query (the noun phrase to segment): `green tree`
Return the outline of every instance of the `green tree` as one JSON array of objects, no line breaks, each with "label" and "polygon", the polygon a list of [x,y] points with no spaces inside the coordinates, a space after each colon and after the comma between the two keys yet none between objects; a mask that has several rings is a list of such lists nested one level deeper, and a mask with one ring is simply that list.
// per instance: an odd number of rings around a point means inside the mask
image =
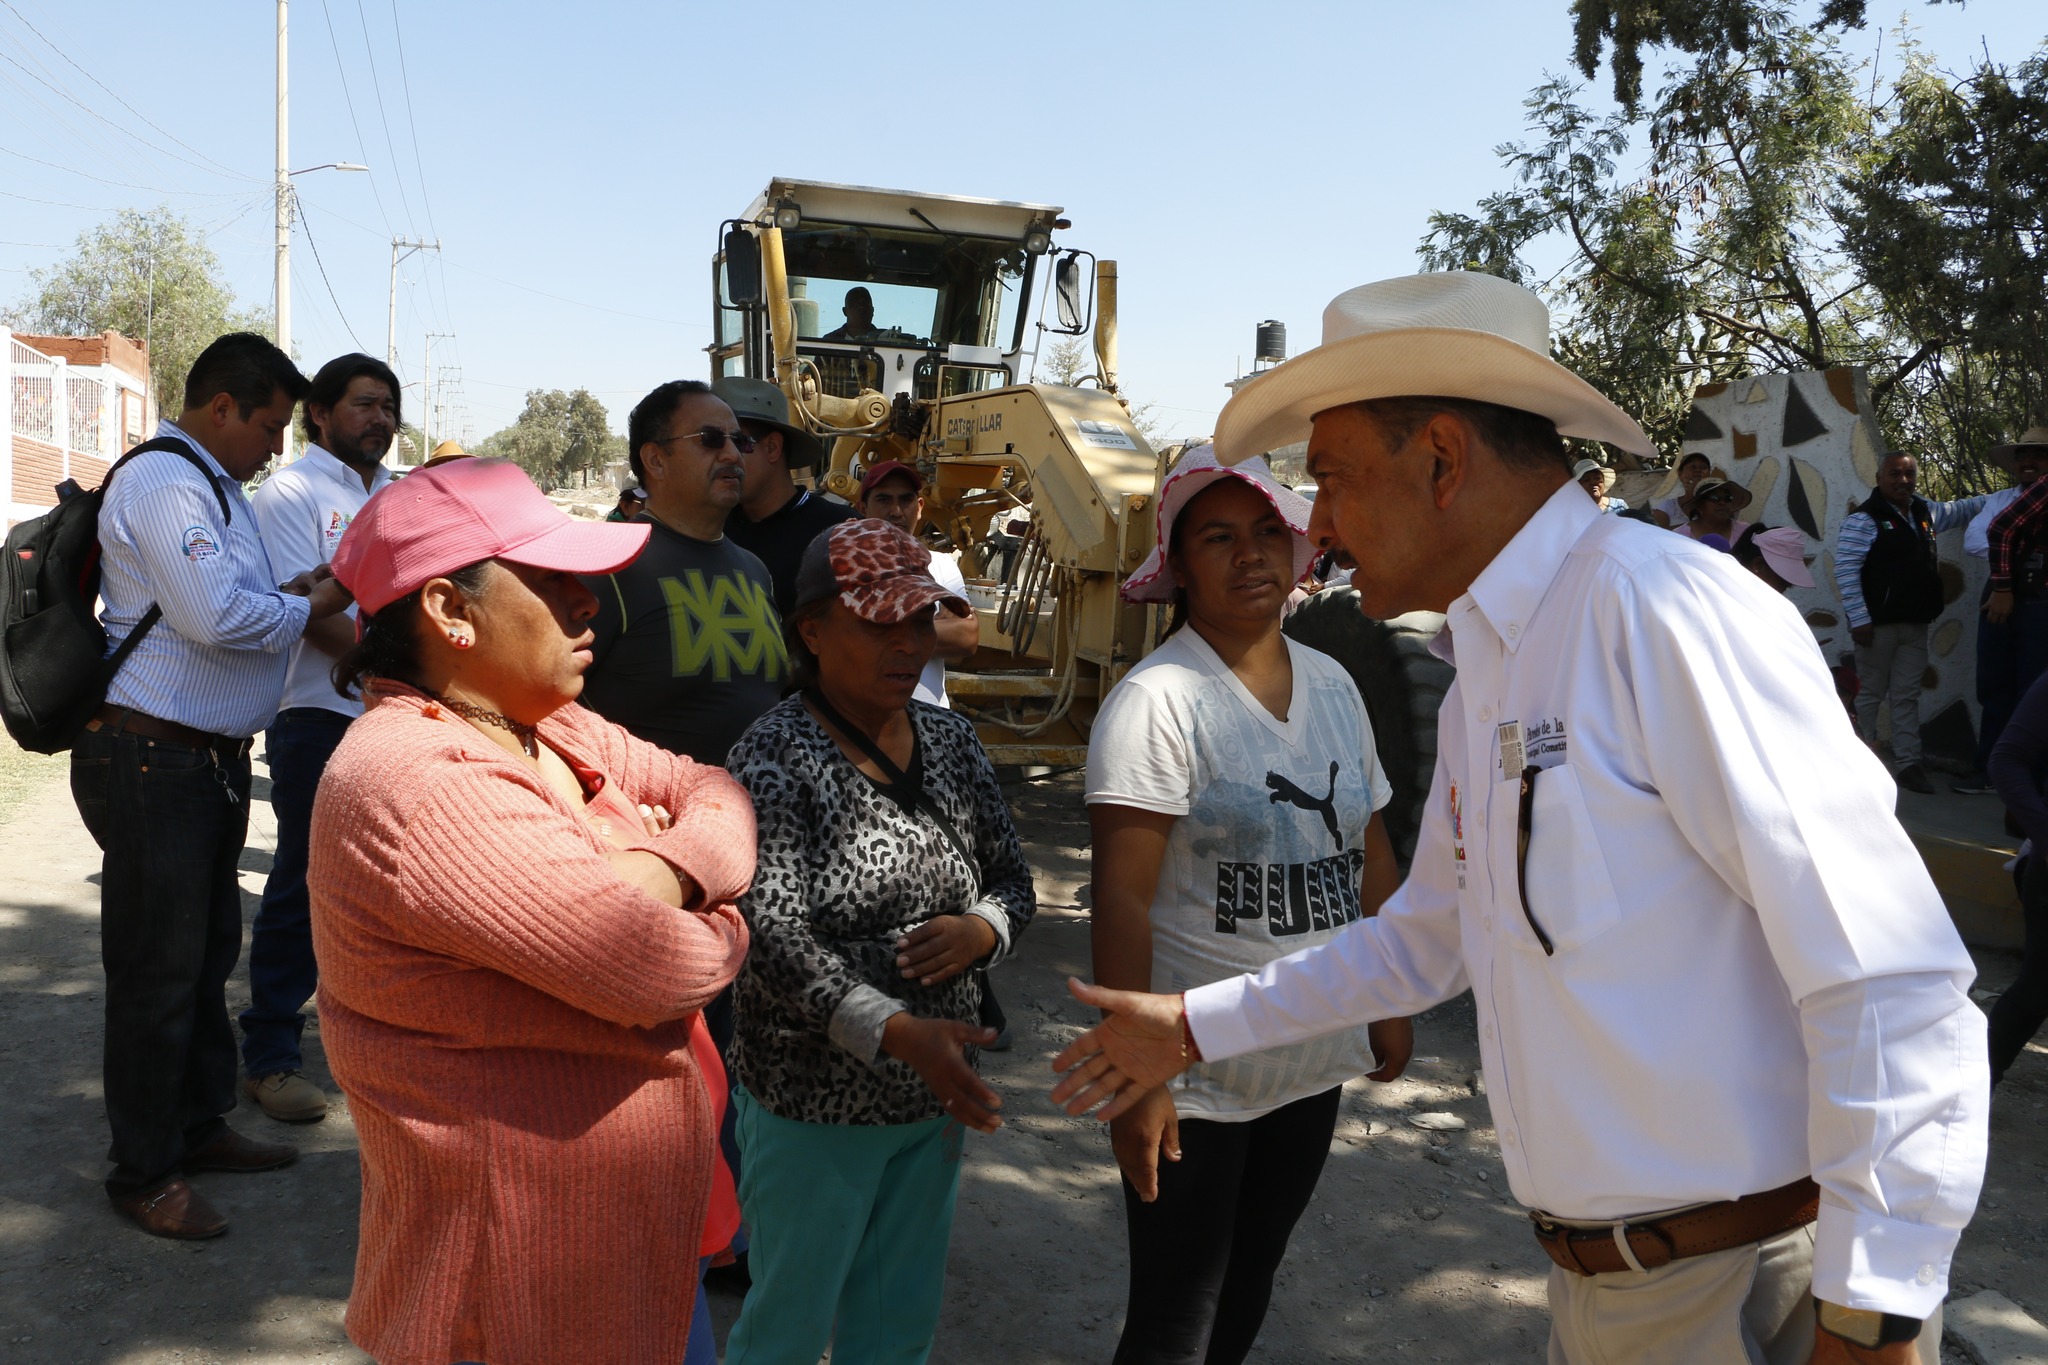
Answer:
[{"label": "green tree", "polygon": [[[1638,417],[1663,449],[1675,450],[1694,388],[1703,383],[1755,372],[1865,363],[1887,389],[1906,368],[1871,296],[1843,267],[1834,213],[1840,168],[1868,155],[1878,114],[1858,93],[1857,72],[1829,37],[1784,21],[1767,28],[1742,51],[1711,52],[1677,71],[1644,121],[1589,110],[1575,81],[1553,76],[1525,100],[1536,140],[1499,149],[1516,185],[1482,201],[1474,213],[1434,213],[1420,251],[1427,269],[1477,269],[1530,283],[1529,249],[1540,241],[1564,246],[1567,264],[1544,288],[1558,324],[1557,356]],[[1639,134],[1646,144],[1646,166],[1623,169]]]},{"label": "green tree", "polygon": [[2011,70],[1986,62],[1959,79],[1943,75],[1918,51],[1909,49],[1905,71],[1896,84],[1896,116],[1869,154],[1845,180],[1842,245],[1845,255],[1880,298],[1893,327],[1914,341],[1915,364],[1896,405],[1899,440],[1950,472],[1958,487],[1985,487],[1995,481],[1982,453],[2048,413],[2048,48]]},{"label": "green tree", "polygon": [[149,343],[152,385],[159,409],[173,414],[180,408],[185,375],[201,350],[225,331],[246,330],[272,335],[269,314],[239,307],[221,274],[218,258],[190,221],[165,206],[149,211],[123,210],[111,221],[82,233],[72,256],[51,268],[31,272],[30,292],[17,312],[28,329],[63,335],[93,335],[110,329]]},{"label": "green tree", "polygon": [[[1759,38],[1784,36],[1792,16],[1771,0],[1572,0],[1575,64],[1588,80],[1597,75],[1603,53],[1608,55],[1615,99],[1631,117],[1641,112],[1644,49],[1662,47],[1722,61],[1748,53]],[[1814,28],[1863,27],[1868,0],[1822,0],[1814,20]]]},{"label": "green tree", "polygon": [[579,475],[587,486],[589,475],[620,454],[624,442],[610,433],[607,410],[591,393],[580,388],[572,392],[558,389],[528,391],[524,410],[512,425],[479,442],[474,454],[509,458],[519,464],[544,491],[559,487]]}]

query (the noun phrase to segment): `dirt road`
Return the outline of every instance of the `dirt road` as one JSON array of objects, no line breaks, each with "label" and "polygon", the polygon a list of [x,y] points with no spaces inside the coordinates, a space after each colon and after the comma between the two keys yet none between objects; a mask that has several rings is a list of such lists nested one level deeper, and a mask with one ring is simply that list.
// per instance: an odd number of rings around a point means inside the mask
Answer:
[{"label": "dirt road", "polygon": [[[100,1190],[106,1136],[100,1098],[97,856],[58,779],[44,778],[0,830],[0,1243],[0,1362],[104,1362],[110,1365],[363,1361],[339,1327],[354,1257],[358,1167],[345,1103],[311,1127],[279,1126],[246,1104],[233,1121],[250,1132],[297,1143],[302,1161],[278,1174],[198,1177],[233,1220],[232,1232],[213,1243],[177,1244],[146,1237],[112,1215]],[[1473,1093],[1474,1030],[1469,999],[1448,1003],[1418,1023],[1418,1063],[1395,1085],[1352,1084],[1321,1188],[1299,1229],[1254,1360],[1274,1362],[1398,1360],[1484,1363],[1540,1359],[1546,1334],[1542,1260],[1506,1190],[1484,1097]],[[1018,1043],[986,1067],[1008,1102],[1006,1128],[970,1142],[936,1361],[965,1365],[1108,1361],[1121,1321],[1124,1267],[1121,1201],[1106,1139],[1095,1124],[1066,1118],[1047,1103],[1048,1061],[1087,1018],[1060,983],[1087,970],[1085,815],[1072,777],[1016,788],[1016,812],[1038,880],[1041,916],[995,979]],[[1957,1263],[1958,1291],[1994,1287],[2048,1321],[2048,1278],[2040,1274],[2048,1222],[2048,1050],[2036,1045],[2000,1092],[1987,1197]],[[253,915],[273,839],[266,783],[259,777],[244,875],[245,913]],[[1434,1135],[1408,1125],[1409,1114],[1428,1111],[1462,1116],[1466,1131]],[[2012,959],[1980,956],[1984,987],[2010,979]],[[309,1070],[328,1085],[316,1025],[307,1033]],[[713,1299],[721,1337],[737,1302]],[[231,985],[231,1009],[247,998],[241,975]]]}]

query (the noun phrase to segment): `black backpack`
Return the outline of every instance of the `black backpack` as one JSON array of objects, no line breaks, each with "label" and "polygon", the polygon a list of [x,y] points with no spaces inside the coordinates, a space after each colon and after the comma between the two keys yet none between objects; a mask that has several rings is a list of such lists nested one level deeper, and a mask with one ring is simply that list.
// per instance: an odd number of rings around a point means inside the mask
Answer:
[{"label": "black backpack", "polygon": [[117,670],[162,616],[154,603],[110,657],[106,650],[106,631],[94,614],[102,575],[98,522],[105,491],[120,468],[140,454],[155,451],[177,452],[198,470],[216,497],[225,520],[233,521],[228,501],[207,466],[185,442],[158,437],[139,445],[117,460],[97,490],[83,491],[69,478],[57,489],[60,505],[41,516],[20,523],[7,533],[5,557],[0,564],[0,709],[7,731],[24,749],[50,755],[70,748],[100,705]]}]

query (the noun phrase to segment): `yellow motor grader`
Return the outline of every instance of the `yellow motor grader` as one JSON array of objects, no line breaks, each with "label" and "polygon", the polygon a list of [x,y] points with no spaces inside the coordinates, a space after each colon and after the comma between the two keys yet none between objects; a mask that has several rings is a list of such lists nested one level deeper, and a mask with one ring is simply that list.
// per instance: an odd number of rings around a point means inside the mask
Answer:
[{"label": "yellow motor grader", "polygon": [[[723,222],[714,262],[712,374],[772,380],[789,398],[793,418],[826,441],[832,458],[817,480],[826,491],[853,501],[860,471],[892,458],[917,468],[926,483],[926,534],[957,552],[979,620],[981,649],[946,679],[953,705],[974,720],[994,764],[1030,767],[1081,764],[1096,707],[1118,679],[1156,645],[1165,621],[1159,609],[1125,605],[1117,586],[1153,549],[1156,491],[1178,447],[1154,450],[1137,427],[1117,384],[1117,265],[1054,239],[1071,226],[1060,207],[775,178],[738,218]],[[1387,818],[1397,851],[1407,856],[1434,763],[1436,710],[1449,673],[1423,646],[1435,623],[1365,619],[1350,589],[1326,590],[1289,618],[1288,634],[1342,661],[1361,687],[1396,796]],[[1093,332],[1094,372],[1076,384],[1041,382],[1034,374],[1050,339]]]},{"label": "yellow motor grader", "polygon": [[[1156,642],[1157,613],[1121,603],[1116,586],[1153,547],[1153,501],[1166,462],[1138,430],[1116,384],[1116,265],[1053,241],[1069,224],[1056,206],[906,192],[776,178],[739,218],[724,223],[715,263],[713,375],[770,379],[789,397],[793,419],[825,439],[832,456],[818,483],[851,502],[861,470],[893,458],[917,468],[926,481],[929,528],[958,554],[980,622],[982,649],[947,681],[953,704],[974,719],[998,765],[1063,765],[1083,761],[1089,722],[1102,695]],[[1093,328],[1095,373],[1078,386],[1033,381],[1033,370],[1048,337],[1080,336]]]}]

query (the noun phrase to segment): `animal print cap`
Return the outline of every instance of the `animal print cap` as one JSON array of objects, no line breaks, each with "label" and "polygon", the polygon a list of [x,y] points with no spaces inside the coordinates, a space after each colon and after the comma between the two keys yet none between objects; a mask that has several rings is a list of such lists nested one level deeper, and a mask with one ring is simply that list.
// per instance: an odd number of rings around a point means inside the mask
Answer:
[{"label": "animal print cap", "polygon": [[860,618],[878,624],[893,625],[937,604],[959,616],[970,614],[971,605],[929,576],[930,550],[915,537],[886,521],[872,518],[840,522],[820,533],[806,549],[797,573],[795,606],[799,608],[835,595]]}]

